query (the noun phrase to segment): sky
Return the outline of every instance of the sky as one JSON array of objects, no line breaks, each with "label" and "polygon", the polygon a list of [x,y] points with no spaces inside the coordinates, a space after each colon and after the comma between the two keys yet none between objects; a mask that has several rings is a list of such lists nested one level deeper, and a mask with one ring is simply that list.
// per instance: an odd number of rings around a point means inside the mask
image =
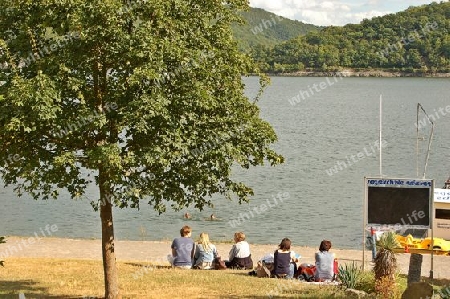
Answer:
[{"label": "sky", "polygon": [[[434,2],[433,0],[250,0],[250,7],[261,8],[292,20],[296,20],[311,24],[326,26],[333,25],[340,26],[351,23],[359,23],[364,19],[369,19],[375,16],[380,16],[405,10],[411,6],[417,6]],[[440,2],[440,0],[435,0],[435,2]]]}]

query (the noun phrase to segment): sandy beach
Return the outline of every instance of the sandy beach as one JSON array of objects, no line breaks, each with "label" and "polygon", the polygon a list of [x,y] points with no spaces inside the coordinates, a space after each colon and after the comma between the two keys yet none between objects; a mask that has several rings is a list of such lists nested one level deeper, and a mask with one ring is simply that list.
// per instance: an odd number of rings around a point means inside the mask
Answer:
[{"label": "sandy beach", "polygon": [[[7,237],[7,243],[0,245],[0,259],[7,261],[8,257],[23,258],[47,258],[102,260],[101,247],[101,240],[72,239],[58,238],[39,238]],[[167,262],[166,257],[170,252],[170,241],[131,241],[117,240],[115,244],[116,250],[116,257],[118,261],[150,262],[163,264]],[[450,269],[447,264],[450,260],[450,256],[434,255],[433,260],[433,270],[434,278],[439,279],[450,279]],[[355,261],[362,265],[363,259],[363,250],[354,250],[333,248],[331,249],[336,255],[340,264],[343,264]],[[253,260],[257,261],[268,253],[274,252],[278,245],[268,245],[250,244],[252,253]],[[292,250],[301,255],[300,263],[314,263],[314,254],[317,250],[317,248],[293,246]],[[409,264],[410,254],[400,252],[397,256],[400,273],[407,274]],[[422,272],[422,276],[429,277],[431,266],[431,255],[427,254],[423,256]],[[225,259],[232,245],[220,243],[216,244],[219,254]],[[371,252],[365,251],[364,258],[365,269],[371,269],[372,265],[371,261],[372,257]]]}]

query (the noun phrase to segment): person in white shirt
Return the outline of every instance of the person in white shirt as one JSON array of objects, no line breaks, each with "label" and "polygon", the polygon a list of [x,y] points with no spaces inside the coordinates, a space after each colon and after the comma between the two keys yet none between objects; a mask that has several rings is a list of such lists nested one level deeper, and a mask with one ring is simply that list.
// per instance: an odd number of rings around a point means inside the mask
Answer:
[{"label": "person in white shirt", "polygon": [[250,248],[249,244],[245,241],[246,235],[242,232],[236,232],[234,235],[234,239],[235,243],[231,249],[229,253],[229,260],[225,262],[227,268],[248,269],[253,269],[253,262],[251,256]]},{"label": "person in white shirt", "polygon": [[315,281],[318,282],[329,281],[333,281],[335,277],[335,254],[328,251],[331,249],[331,242],[327,240],[323,240],[319,247],[319,251],[315,255],[315,266],[316,264]]}]

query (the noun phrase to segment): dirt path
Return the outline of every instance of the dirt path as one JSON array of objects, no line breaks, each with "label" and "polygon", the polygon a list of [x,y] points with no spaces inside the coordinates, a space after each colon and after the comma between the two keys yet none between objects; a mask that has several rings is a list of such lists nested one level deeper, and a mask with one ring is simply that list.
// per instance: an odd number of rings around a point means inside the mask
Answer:
[{"label": "dirt path", "polygon": [[[38,258],[43,257],[52,258],[102,260],[101,250],[101,240],[95,240],[50,238],[39,238],[33,237],[29,238],[13,237],[7,237],[7,244],[0,244],[0,260],[6,260],[10,257],[27,257]],[[171,242],[165,241],[124,241],[120,240],[116,242],[116,255],[118,261],[131,261],[167,263],[166,257],[170,250],[170,246]],[[441,279],[443,278],[450,279],[450,256],[440,256],[434,255],[434,278]],[[362,264],[363,254],[362,250],[344,250],[332,248],[338,259],[341,264],[354,261]],[[260,245],[250,244],[253,258],[255,262],[268,253],[272,252],[278,247],[275,245]],[[294,246],[292,249],[302,255],[301,262],[314,263],[314,253],[318,250],[315,248]],[[400,272],[407,275],[410,254],[398,254],[398,261]],[[428,277],[430,273],[431,255],[424,255],[422,267],[422,276]],[[216,244],[219,253],[225,260],[232,245],[230,244]],[[365,269],[371,269],[371,252],[365,251]]]}]

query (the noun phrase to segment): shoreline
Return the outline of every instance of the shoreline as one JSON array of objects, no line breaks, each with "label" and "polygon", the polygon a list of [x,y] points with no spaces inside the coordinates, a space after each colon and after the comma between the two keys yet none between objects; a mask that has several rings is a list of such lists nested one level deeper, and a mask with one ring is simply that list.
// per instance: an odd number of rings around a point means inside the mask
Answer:
[{"label": "shoreline", "polygon": [[438,73],[412,72],[396,71],[382,70],[384,69],[376,70],[369,70],[359,71],[348,69],[344,69],[339,71],[301,71],[289,73],[264,73],[270,77],[352,77],[375,78],[402,78],[406,77],[411,78],[450,78],[450,72]]},{"label": "shoreline", "polygon": [[[32,244],[27,243],[30,238],[8,236],[5,243],[0,245],[0,260],[4,261],[7,268],[8,259],[23,258],[50,258],[61,259],[102,260],[101,239],[77,239],[50,237],[42,238]],[[167,256],[170,252],[171,241],[134,241],[116,240],[115,245],[116,260],[120,262],[129,261],[147,263],[168,264]],[[334,252],[340,265],[355,262],[368,270],[372,268],[372,252],[365,250],[364,255],[362,250],[333,248],[329,251]],[[450,257],[434,255],[433,274],[436,279],[450,279],[450,270],[446,265],[450,261]],[[250,243],[250,247],[254,264],[256,267],[256,262],[267,254],[276,250],[278,245],[270,244],[263,245]],[[314,256],[318,248],[303,246],[298,246],[294,244],[291,249],[301,255],[300,263],[314,263]],[[408,273],[410,254],[406,253],[397,253],[398,269],[402,275]],[[227,259],[232,243],[214,243],[221,257]],[[431,269],[431,255],[423,255],[422,276],[428,276]]]},{"label": "shoreline", "polygon": [[[63,240],[86,241],[92,241],[101,240],[101,238],[93,237],[78,237],[68,236],[40,235],[35,234],[26,236],[20,235],[9,235],[5,234],[0,236],[5,237],[5,240],[12,239],[27,239],[31,238],[40,239],[59,239]],[[166,243],[171,243],[173,239],[178,236],[175,232],[173,238],[151,239],[139,240],[135,239],[121,238],[115,237],[115,242],[133,242]],[[220,238],[218,239],[210,238],[210,241],[214,244],[231,245],[235,244],[231,237],[230,239]],[[262,243],[255,243],[250,240],[247,240],[250,245],[259,246],[278,246],[278,244]],[[340,250],[362,251],[362,245],[357,248],[351,247],[339,247]],[[294,243],[293,247],[315,248],[315,246],[309,245],[297,245]],[[0,255],[2,251],[1,248],[2,245],[6,245],[8,242],[4,244],[0,244]],[[195,236],[191,237],[194,241],[198,241]]]}]

